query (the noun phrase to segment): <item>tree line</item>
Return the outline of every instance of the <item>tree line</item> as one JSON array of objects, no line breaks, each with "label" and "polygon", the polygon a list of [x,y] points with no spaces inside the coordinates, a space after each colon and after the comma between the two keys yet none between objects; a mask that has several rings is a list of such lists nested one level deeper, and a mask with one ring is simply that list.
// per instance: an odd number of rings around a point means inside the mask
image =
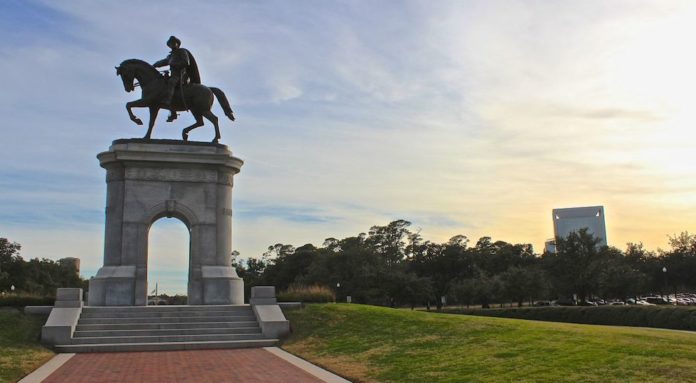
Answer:
[{"label": "tree line", "polygon": [[238,252],[233,259],[233,265],[244,280],[247,291],[254,285],[273,285],[281,291],[293,285],[324,285],[334,289],[338,300],[343,301],[350,295],[353,302],[394,306],[433,305],[441,309],[444,296],[446,304],[481,305],[486,308],[493,303],[513,302],[519,305],[537,300],[576,298],[583,301],[595,298],[621,299],[654,293],[671,293],[696,290],[696,236],[685,232],[669,238],[670,250],[647,251],[641,243],[629,243],[624,251],[615,247],[599,245],[600,240],[584,229],[556,239],[556,252],[536,254],[531,244],[515,244],[484,237],[472,244],[466,236],[458,235],[443,243],[430,242],[409,228],[411,223],[404,220],[396,220],[384,226],[372,226],[368,232],[341,239],[329,238],[319,247],[309,244],[298,247],[281,243],[270,246],[261,258],[240,259]]},{"label": "tree line", "polygon": [[74,264],[46,259],[33,258],[27,261],[20,256],[21,245],[10,241],[6,238],[0,238],[0,292],[5,293],[12,291],[11,286],[15,287],[14,293],[30,294],[40,296],[55,296],[57,287],[81,287],[86,288],[87,282],[79,276]]},{"label": "tree line", "polygon": [[[342,302],[350,295],[353,302],[395,306],[433,305],[440,308],[443,296],[448,304],[488,306],[493,303],[512,302],[519,304],[537,300],[577,298],[583,300],[596,298],[621,299],[654,293],[696,292],[696,236],[685,232],[669,238],[669,250],[648,251],[639,243],[629,243],[624,250],[609,246],[598,246],[599,240],[586,230],[575,231],[564,238],[556,238],[556,253],[535,253],[531,244],[514,244],[484,236],[473,244],[466,236],[456,235],[443,244],[426,240],[404,220],[396,220],[384,226],[372,226],[368,232],[341,239],[327,238],[320,247],[310,244],[297,247],[287,244],[272,244],[260,258],[241,259],[237,253],[232,261],[239,275],[244,278],[247,298],[252,285],[274,285],[280,292],[293,285],[300,286],[320,285],[331,287]],[[13,284],[17,292],[53,297],[57,287],[87,287],[87,281],[81,279],[72,264],[46,259],[24,260],[19,254],[21,245],[0,237],[0,291],[8,293]]]}]

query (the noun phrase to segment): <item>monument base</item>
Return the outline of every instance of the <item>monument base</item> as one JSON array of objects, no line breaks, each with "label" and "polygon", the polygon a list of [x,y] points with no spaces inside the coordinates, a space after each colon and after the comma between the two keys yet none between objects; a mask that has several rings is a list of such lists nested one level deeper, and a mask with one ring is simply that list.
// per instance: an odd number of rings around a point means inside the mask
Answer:
[{"label": "monument base", "polygon": [[88,303],[89,306],[125,306],[134,305],[135,289],[135,282],[136,266],[104,266],[98,270],[97,275],[91,278],[89,282]]},{"label": "monument base", "polygon": [[[201,266],[202,278],[198,281],[192,280],[189,286],[187,305],[239,305],[244,304],[244,280],[238,277],[233,267],[222,266]],[[119,306],[148,305],[146,300],[136,300],[136,266],[106,266],[99,269],[96,276],[90,279],[89,283],[88,306]]]},{"label": "monument base", "polygon": [[[234,268],[225,266],[202,266],[203,294],[203,300],[202,304],[217,304],[221,305],[232,304],[244,304],[244,281],[238,277]],[[189,304],[198,304],[191,302],[189,297]]]}]

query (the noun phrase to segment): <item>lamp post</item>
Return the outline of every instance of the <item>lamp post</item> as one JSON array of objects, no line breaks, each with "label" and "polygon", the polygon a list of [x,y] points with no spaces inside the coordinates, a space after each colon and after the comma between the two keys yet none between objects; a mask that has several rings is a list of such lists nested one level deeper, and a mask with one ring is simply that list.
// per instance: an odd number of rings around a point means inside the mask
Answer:
[{"label": "lamp post", "polygon": [[15,286],[13,285],[11,285],[11,291],[14,292],[15,290]]},{"label": "lamp post", "polygon": [[663,266],[662,271],[664,276],[665,288],[667,290],[668,290],[667,275],[667,268]]},{"label": "lamp post", "polygon": [[340,282],[337,282],[336,285],[336,297],[335,301],[337,302],[340,301],[339,297],[339,293],[338,293],[340,286]]}]

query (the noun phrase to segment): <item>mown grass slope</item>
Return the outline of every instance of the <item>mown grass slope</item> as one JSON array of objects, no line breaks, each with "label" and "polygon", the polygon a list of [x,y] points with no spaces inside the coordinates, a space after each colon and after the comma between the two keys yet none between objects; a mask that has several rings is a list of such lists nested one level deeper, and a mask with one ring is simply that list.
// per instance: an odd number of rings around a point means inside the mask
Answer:
[{"label": "mown grass slope", "polygon": [[17,309],[11,308],[1,308],[0,313],[0,382],[15,382],[43,364],[53,356],[53,352],[39,345],[40,327],[45,323],[47,317],[25,315]]},{"label": "mown grass slope", "polygon": [[696,382],[696,333],[654,329],[600,326],[428,313],[360,305],[324,304],[287,312],[294,331],[282,348],[327,368],[353,381],[360,382],[677,382]]}]

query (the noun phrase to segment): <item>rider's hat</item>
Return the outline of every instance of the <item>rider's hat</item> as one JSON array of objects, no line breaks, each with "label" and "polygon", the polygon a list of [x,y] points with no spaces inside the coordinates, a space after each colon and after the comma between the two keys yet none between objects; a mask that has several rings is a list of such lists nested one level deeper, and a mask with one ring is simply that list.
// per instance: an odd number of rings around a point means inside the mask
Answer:
[{"label": "rider's hat", "polygon": [[170,36],[170,37],[167,42],[167,46],[173,48],[173,45],[177,46],[175,47],[180,47],[181,43],[181,41],[177,38],[174,36]]}]

